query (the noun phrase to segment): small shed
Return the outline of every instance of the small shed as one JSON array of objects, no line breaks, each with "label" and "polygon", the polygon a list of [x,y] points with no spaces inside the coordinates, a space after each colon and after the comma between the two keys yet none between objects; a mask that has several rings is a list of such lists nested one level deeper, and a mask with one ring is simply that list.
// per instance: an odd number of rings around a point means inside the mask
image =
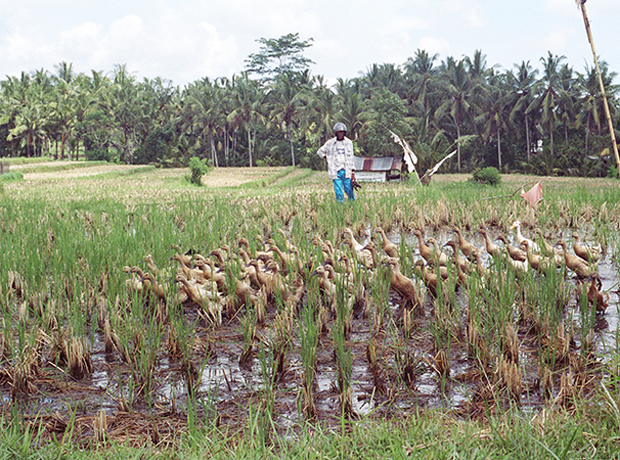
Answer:
[{"label": "small shed", "polygon": [[355,177],[358,182],[375,182],[400,181],[403,165],[403,161],[402,157],[362,157],[354,156],[354,163]]}]

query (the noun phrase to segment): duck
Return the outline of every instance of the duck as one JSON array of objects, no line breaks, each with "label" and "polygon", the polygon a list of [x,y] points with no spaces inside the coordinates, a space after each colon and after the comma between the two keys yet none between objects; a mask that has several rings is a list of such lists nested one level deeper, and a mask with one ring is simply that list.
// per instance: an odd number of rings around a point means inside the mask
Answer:
[{"label": "duck", "polygon": [[495,243],[491,241],[485,228],[480,228],[479,233],[484,236],[485,242],[485,248],[488,254],[494,257],[503,257],[503,252],[500,246],[496,245]]},{"label": "duck", "polygon": [[429,237],[426,243],[430,249],[431,254],[430,259],[427,259],[427,263],[434,265],[446,266],[449,260],[449,256],[438,247],[436,240],[432,237]]},{"label": "duck", "polygon": [[561,268],[564,263],[564,258],[562,250],[552,245],[546,240],[542,231],[539,227],[534,230],[538,236],[539,244],[540,242],[541,254],[546,256],[552,258],[557,268]]},{"label": "duck", "polygon": [[[453,260],[456,266],[460,268],[463,273],[469,273],[471,270],[471,262],[465,258],[459,255],[459,246],[458,242],[453,240],[449,240],[444,246],[450,246],[453,251]],[[475,253],[472,250],[471,254]]]},{"label": "duck", "polygon": [[473,253],[481,253],[481,249],[469,242],[463,237],[461,232],[458,227],[454,227],[452,232],[456,234],[458,239],[458,246],[462,253],[467,257],[472,257]]},{"label": "duck", "polygon": [[418,229],[414,229],[413,233],[415,234],[418,239],[418,245],[420,256],[424,258],[428,264],[435,262],[433,258],[434,254],[433,248],[427,245],[423,235],[422,231]]},{"label": "duck", "polygon": [[432,272],[430,272],[421,260],[417,260],[412,269],[413,273],[426,285],[428,291],[433,298],[437,298],[438,282],[438,278],[436,274]]},{"label": "duck", "polygon": [[311,273],[311,276],[316,276],[318,281],[320,291],[323,293],[324,304],[327,306],[332,313],[336,313],[336,288],[334,284],[328,279],[327,273],[324,267],[320,265]]},{"label": "duck", "polygon": [[144,286],[152,292],[161,300],[166,300],[166,290],[163,285],[159,284],[151,273],[144,273],[144,274],[141,280]]},{"label": "duck", "polygon": [[281,267],[281,271],[283,274],[287,274],[290,272],[298,272],[298,273],[303,271],[303,263],[299,259],[299,255],[297,248],[293,247],[287,253],[283,252],[275,243],[270,246],[269,250],[277,255],[280,260]]},{"label": "duck", "polygon": [[565,265],[572,271],[574,272],[577,277],[582,279],[589,278],[593,273],[593,272],[588,263],[581,258],[577,256],[573,255],[568,252],[566,244],[564,240],[559,240],[556,246],[560,246],[563,251]]},{"label": "duck", "polygon": [[602,250],[601,246],[594,246],[582,244],[579,243],[580,236],[576,233],[573,233],[572,237],[574,238],[573,249],[576,255],[584,260],[589,263],[594,263],[598,262],[601,258],[602,254]]},{"label": "duck", "polygon": [[530,266],[539,272],[544,273],[548,271],[552,266],[550,260],[545,258],[541,255],[532,253],[528,240],[523,240],[519,246],[521,248],[526,252],[527,260]]},{"label": "duck", "polygon": [[379,226],[376,228],[376,232],[379,233],[382,239],[382,248],[385,253],[390,257],[395,258],[399,258],[398,246],[389,240],[383,228]]},{"label": "duck", "polygon": [[128,291],[133,292],[142,293],[145,287],[143,281],[144,273],[140,267],[136,266],[131,267],[126,265],[123,270],[129,277],[125,282]]},{"label": "duck", "polygon": [[358,242],[354,236],[353,231],[349,228],[347,227],[343,229],[343,237],[345,240],[350,246],[353,249],[357,252],[363,250],[365,246]]},{"label": "duck", "polygon": [[[262,292],[261,290],[256,291],[247,283],[234,277],[232,279],[235,288],[231,295],[228,296],[226,300],[226,308],[228,313],[232,316],[237,309],[245,305],[250,305],[257,306],[262,300],[261,296]],[[262,311],[261,309],[257,309],[257,311]]]},{"label": "duck", "polygon": [[528,242],[528,246],[530,250],[536,253],[540,253],[540,248],[538,244],[532,240],[527,238],[522,235],[521,230],[521,223],[519,220],[515,220],[510,228],[515,230],[515,240],[517,244],[517,247],[526,240]]},{"label": "duck", "polygon": [[292,252],[294,252],[299,249],[295,246],[294,246],[289,235],[288,236],[283,228],[278,228],[277,230],[278,232],[281,236],[284,242],[287,251]]},{"label": "duck", "polygon": [[390,288],[399,293],[403,299],[405,303],[410,303],[413,309],[418,309],[422,307],[424,302],[420,290],[416,285],[413,280],[402,274],[399,263],[397,258],[393,257],[387,257],[384,263],[389,269],[391,277],[390,284]]},{"label": "duck", "polygon": [[592,273],[591,279],[587,294],[588,301],[589,305],[595,305],[597,312],[604,314],[609,304],[609,293],[603,293],[599,290],[603,287],[598,273]]},{"label": "duck", "polygon": [[216,301],[220,300],[216,286],[210,285],[211,289],[206,285],[201,284],[194,281],[190,281],[184,274],[180,273],[175,278],[175,282],[179,283],[180,287],[187,295],[191,301],[201,306],[204,306],[211,301]]},{"label": "duck", "polygon": [[358,261],[359,262],[368,269],[374,268],[375,264],[374,260],[375,254],[375,249],[374,244],[371,239],[365,246],[360,245],[353,236],[351,231],[343,233],[350,236],[345,238],[346,242],[350,247],[353,251]]},{"label": "duck", "polygon": [[478,253],[473,253],[473,256],[476,267],[476,270],[479,276],[483,278],[488,278],[490,275],[490,271],[484,264],[482,260],[482,256]]},{"label": "duck", "polygon": [[[226,276],[224,272],[220,270],[213,270],[211,266],[204,259],[198,258],[195,263],[196,270],[190,271],[191,276],[187,276],[184,271],[183,273],[188,280],[194,280],[201,284],[207,284],[207,281],[215,282],[219,290],[223,292],[225,296],[228,293]],[[197,270],[201,274],[199,275],[195,274]]]},{"label": "duck", "polygon": [[496,239],[503,242],[510,258],[514,260],[514,261],[525,262],[527,261],[527,256],[525,251],[513,246],[509,243],[504,235],[499,235]]}]

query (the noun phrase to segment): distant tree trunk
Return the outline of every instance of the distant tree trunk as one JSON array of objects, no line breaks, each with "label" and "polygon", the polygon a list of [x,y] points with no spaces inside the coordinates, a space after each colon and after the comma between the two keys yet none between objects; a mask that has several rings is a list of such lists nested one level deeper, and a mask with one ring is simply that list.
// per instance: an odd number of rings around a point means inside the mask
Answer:
[{"label": "distant tree trunk", "polygon": [[458,142],[458,140],[460,137],[460,126],[457,122],[456,126],[457,132],[457,170],[460,172],[461,168],[461,155],[460,142]]},{"label": "distant tree trunk", "polygon": [[501,144],[500,135],[500,131],[498,128],[497,135],[497,143],[498,163],[498,169],[501,169],[502,165],[502,159]]},{"label": "distant tree trunk", "polygon": [[215,147],[214,136],[211,134],[208,135],[209,139],[211,152],[211,156],[213,163],[215,167],[219,167],[218,162],[217,156],[217,152]]},{"label": "distant tree trunk", "polygon": [[248,126],[247,134],[248,138],[248,143],[249,161],[249,167],[252,167],[252,139],[251,130]]},{"label": "distant tree trunk", "polygon": [[585,154],[587,157],[589,150],[589,143],[590,123],[590,116],[588,113],[588,116],[586,126],[585,145]]},{"label": "distant tree trunk", "polygon": [[553,127],[553,123],[550,119],[549,125],[550,133],[550,151],[551,157],[554,157],[554,142]]},{"label": "distant tree trunk", "polygon": [[230,162],[229,143],[229,138],[228,133],[225,129],[224,134],[224,146],[225,162],[225,166],[230,166]]},{"label": "distant tree trunk", "polygon": [[527,161],[529,165],[531,158],[531,145],[529,129],[529,120],[527,115],[525,116],[526,134],[527,154]]}]

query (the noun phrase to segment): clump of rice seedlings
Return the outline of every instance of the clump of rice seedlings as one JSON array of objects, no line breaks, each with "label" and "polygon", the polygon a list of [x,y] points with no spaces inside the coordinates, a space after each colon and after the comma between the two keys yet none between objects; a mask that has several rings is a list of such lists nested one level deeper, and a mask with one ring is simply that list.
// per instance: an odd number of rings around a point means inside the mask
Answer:
[{"label": "clump of rice seedlings", "polygon": [[390,280],[391,276],[388,268],[380,264],[375,271],[373,283],[366,284],[372,286],[371,295],[373,308],[372,316],[373,324],[372,329],[377,333],[383,329],[385,320],[391,316],[391,312],[389,303],[390,287]]},{"label": "clump of rice seedlings", "polygon": [[290,346],[290,339],[292,331],[292,315],[290,309],[282,309],[277,315],[273,322],[273,326],[269,341],[269,346],[273,353],[276,366],[274,370],[276,380],[280,380],[286,371],[286,359]]},{"label": "clump of rice seedlings", "polygon": [[337,296],[337,315],[335,323],[332,330],[332,337],[334,342],[337,371],[337,386],[339,390],[339,396],[341,407],[341,414],[346,418],[354,417],[355,413],[353,406],[351,382],[353,357],[351,350],[347,343],[347,339],[349,323],[350,312],[347,306],[347,300],[343,289],[339,289],[339,293]]},{"label": "clump of rice seedlings", "polygon": [[487,293],[486,284],[481,283],[480,280],[474,280],[470,285],[470,289],[468,297],[468,302],[466,328],[467,346],[469,355],[473,358],[475,363],[483,370],[487,369],[491,364],[493,355],[492,348],[494,338],[493,325],[490,320],[493,316],[493,313],[489,311],[490,306],[485,298]]},{"label": "clump of rice seedlings", "polygon": [[436,373],[441,382],[442,394],[444,394],[445,386],[450,375],[450,367],[447,350],[440,349],[437,353],[429,358],[427,358],[427,362],[432,370]]},{"label": "clump of rice seedlings", "polygon": [[105,443],[109,435],[108,430],[107,415],[105,410],[101,408],[93,420],[93,439],[96,444],[101,444]]},{"label": "clump of rice seedlings", "polygon": [[158,353],[161,348],[161,344],[163,337],[163,331],[161,325],[157,323],[154,319],[150,319],[145,326],[143,323],[140,327],[144,328],[146,325],[146,333],[144,338],[136,349],[136,353],[132,365],[132,370],[140,386],[138,390],[139,394],[144,396],[149,403],[153,385],[154,374],[158,358]]},{"label": "clump of rice seedlings", "polygon": [[70,338],[67,344],[67,363],[71,374],[74,378],[79,379],[91,374],[93,370],[93,366],[90,347],[87,341],[84,337],[74,337],[76,336]]},{"label": "clump of rice seedlings", "polygon": [[573,371],[569,371],[560,375],[560,380],[559,391],[553,402],[556,405],[570,410],[574,407],[576,400],[579,395],[579,387],[574,383],[575,377]]},{"label": "clump of rice seedlings", "polygon": [[14,297],[20,300],[24,295],[24,282],[22,276],[19,272],[8,270],[8,287],[7,298]]},{"label": "clump of rice seedlings", "polygon": [[254,309],[248,308],[245,315],[240,320],[242,330],[243,344],[243,349],[239,359],[239,364],[247,364],[254,354],[254,343],[256,336],[256,314]]},{"label": "clump of rice seedlings", "polygon": [[520,400],[523,389],[523,374],[521,369],[518,364],[512,360],[502,356],[499,361],[498,366],[496,371],[500,385],[501,385],[507,390],[509,395],[516,403],[520,405]]},{"label": "clump of rice seedlings", "polygon": [[317,413],[316,406],[314,400],[314,381],[316,369],[317,352],[319,336],[319,327],[317,324],[317,309],[319,308],[316,303],[308,301],[301,308],[301,314],[298,322],[300,343],[300,353],[302,364],[302,384],[300,401],[301,407],[301,411],[307,419],[312,420],[316,419]]},{"label": "clump of rice seedlings", "polygon": [[186,381],[188,394],[193,394],[200,381],[197,369],[193,362],[194,352],[194,333],[196,324],[191,322],[186,324],[180,312],[177,312],[172,315],[168,330],[168,349],[170,356],[181,361],[181,370]]},{"label": "clump of rice seedlings", "polygon": [[261,390],[259,394],[261,399],[258,410],[256,422],[262,439],[267,440],[270,438],[270,434],[273,428],[273,419],[276,387],[277,375],[277,363],[272,349],[267,347],[264,341],[261,341],[257,356],[260,365],[262,385]]},{"label": "clump of rice seedlings", "polygon": [[539,353],[539,357],[543,362],[545,366],[548,366],[553,369],[567,364],[570,351],[570,341],[566,334],[564,322],[560,322],[555,329],[551,330],[544,335],[539,335],[540,344]]},{"label": "clump of rice seedlings", "polygon": [[506,323],[504,327],[504,334],[502,335],[501,342],[502,353],[505,358],[513,363],[519,365],[519,340],[516,332],[512,324]]},{"label": "clump of rice seedlings", "polygon": [[423,372],[422,359],[419,354],[409,348],[406,341],[394,347],[394,357],[395,365],[398,371],[399,375],[403,382],[408,388],[413,389],[418,376]]},{"label": "clump of rice seedlings", "polygon": [[10,356],[0,370],[0,382],[4,380],[11,386],[11,397],[14,401],[20,394],[27,395],[36,392],[37,388],[35,384],[35,380],[38,373],[41,360],[41,354],[45,339],[45,334],[40,330],[27,332],[25,325],[19,323],[17,333],[17,343],[13,344],[17,348],[11,350]]}]

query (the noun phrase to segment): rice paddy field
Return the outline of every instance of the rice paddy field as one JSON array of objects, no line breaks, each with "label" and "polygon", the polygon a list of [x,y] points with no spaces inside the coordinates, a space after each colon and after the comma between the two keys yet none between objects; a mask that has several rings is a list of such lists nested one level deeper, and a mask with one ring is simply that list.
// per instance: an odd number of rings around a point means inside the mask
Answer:
[{"label": "rice paddy field", "polygon": [[[428,187],[413,183],[363,184],[354,203],[336,204],[326,173],[290,168],[214,169],[204,176],[202,188],[188,184],[188,170],[54,162],[14,165],[24,180],[0,181],[0,455],[5,458],[611,458],[620,457],[620,365],[618,340],[620,191],[617,180],[561,178],[504,175],[498,188],[472,183],[467,175],[436,175]],[[519,195],[540,180],[545,197],[535,211]]]}]

